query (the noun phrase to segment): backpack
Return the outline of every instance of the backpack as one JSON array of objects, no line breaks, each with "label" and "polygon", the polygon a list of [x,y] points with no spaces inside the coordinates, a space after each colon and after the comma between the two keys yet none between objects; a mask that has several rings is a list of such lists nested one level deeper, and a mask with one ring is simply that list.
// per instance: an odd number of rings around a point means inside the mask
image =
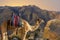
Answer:
[{"label": "backpack", "polygon": [[11,26],[15,25],[13,23],[14,19],[14,15],[12,13],[11,20]]}]

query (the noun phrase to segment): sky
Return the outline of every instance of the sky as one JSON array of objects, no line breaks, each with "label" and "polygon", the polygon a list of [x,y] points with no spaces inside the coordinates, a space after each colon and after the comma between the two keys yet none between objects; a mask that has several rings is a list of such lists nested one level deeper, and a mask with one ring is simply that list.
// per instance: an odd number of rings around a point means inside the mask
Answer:
[{"label": "sky", "polygon": [[31,5],[35,5],[41,8],[41,9],[53,11],[60,11],[60,0],[0,0],[0,6],[20,6]]}]

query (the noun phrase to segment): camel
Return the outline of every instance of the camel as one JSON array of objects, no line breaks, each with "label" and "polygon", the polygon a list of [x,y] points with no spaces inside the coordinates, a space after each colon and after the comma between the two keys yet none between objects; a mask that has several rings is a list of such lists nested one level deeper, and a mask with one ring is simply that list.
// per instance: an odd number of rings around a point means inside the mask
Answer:
[{"label": "camel", "polygon": [[58,20],[59,19],[52,19],[54,20],[49,20],[46,25],[44,29],[43,38],[49,40],[57,40],[57,34],[55,32],[51,32],[49,26],[50,28],[50,25]]},{"label": "camel", "polygon": [[[4,20],[1,25],[1,30],[2,36],[1,40],[8,40],[7,29],[7,24],[8,26],[7,21],[8,20]],[[11,30],[11,28],[14,32],[15,27],[11,27],[10,24],[8,29]]]},{"label": "camel", "polygon": [[[31,31],[35,31],[37,28],[38,30],[38,28],[40,25],[40,23],[45,22],[41,19],[37,19],[36,22],[37,23],[33,26],[30,25],[26,20],[22,20],[23,27],[22,28],[18,28],[18,34],[17,34],[21,39],[22,40],[26,40],[25,37],[26,39],[27,32]],[[12,36],[14,34],[15,35],[16,35],[16,31],[15,30],[15,34],[13,32]],[[11,36],[12,35],[10,35],[10,36]]]},{"label": "camel", "polygon": [[[42,22],[44,22],[42,19],[38,19],[36,20],[36,24],[33,26],[30,25],[26,20],[22,19],[22,25],[23,27],[20,27],[18,28],[18,31],[17,28],[14,29],[14,32],[11,35],[9,35],[9,37],[18,36],[21,40],[27,40],[25,39],[26,38],[27,32],[29,32],[29,31],[34,31],[39,28],[40,25]],[[6,29],[7,29],[7,21],[6,21],[2,23],[1,28],[2,28],[2,35],[4,33],[4,35],[2,36],[3,40],[5,39],[8,40],[8,35],[6,35],[7,34],[7,30]],[[16,29],[18,33],[17,33],[17,35],[16,35]],[[10,26],[11,27],[11,26]],[[3,30],[4,29],[4,30]],[[5,35],[5,36],[4,36]]]},{"label": "camel", "polygon": [[[8,26],[7,21],[8,20],[4,20],[1,24],[1,30],[2,36],[1,40],[8,40],[7,29],[13,31],[15,30],[15,27],[10,25],[10,22]],[[10,19],[9,18],[9,20],[10,20]],[[9,28],[8,29],[8,27],[9,27]]]},{"label": "camel", "polygon": [[1,24],[1,28],[2,36],[2,40],[8,40],[7,31],[7,22],[5,21]]}]

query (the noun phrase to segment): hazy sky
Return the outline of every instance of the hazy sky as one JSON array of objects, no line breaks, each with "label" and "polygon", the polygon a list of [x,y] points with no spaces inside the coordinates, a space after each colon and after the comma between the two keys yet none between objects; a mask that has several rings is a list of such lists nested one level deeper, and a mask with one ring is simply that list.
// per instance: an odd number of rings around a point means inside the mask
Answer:
[{"label": "hazy sky", "polygon": [[17,6],[30,5],[35,5],[41,8],[42,9],[51,10],[56,11],[60,11],[60,0],[0,0],[0,6],[6,6],[4,5],[11,6]]}]

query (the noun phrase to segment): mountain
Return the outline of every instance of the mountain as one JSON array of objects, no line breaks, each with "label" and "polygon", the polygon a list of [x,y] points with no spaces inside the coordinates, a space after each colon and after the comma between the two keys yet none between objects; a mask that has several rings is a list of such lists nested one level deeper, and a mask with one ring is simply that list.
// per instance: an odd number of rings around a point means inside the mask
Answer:
[{"label": "mountain", "polygon": [[48,21],[52,19],[60,19],[60,12],[52,11],[45,10],[41,9],[38,7],[34,5],[31,6],[30,4],[29,6],[25,6],[19,7],[20,6],[16,7],[4,6],[0,6],[0,25],[4,20],[8,20],[9,18],[10,16],[11,18],[12,13],[19,14],[20,14],[21,18],[25,19],[26,20],[32,25],[36,24],[35,23],[35,19],[40,18],[41,18],[46,22],[42,24],[42,27],[43,29],[47,22]]},{"label": "mountain", "polygon": [[[48,21],[52,19],[60,19],[60,12],[52,11],[45,10],[41,9],[38,7],[34,5],[31,6],[30,4],[29,6],[25,6],[19,7],[20,6],[16,7],[4,6],[0,6],[0,24],[4,21],[9,19],[11,17],[12,13],[19,14],[20,14],[21,18],[25,19],[27,21],[32,25],[33,25],[35,24],[35,20],[38,18],[42,18],[45,22],[46,23],[42,23],[40,28],[39,28],[31,34],[37,34],[39,35],[39,33],[42,27],[43,30],[47,22]],[[51,31],[53,27],[55,29],[54,27],[55,26],[51,26]],[[40,34],[43,34],[42,31]],[[58,27],[56,30],[59,29]],[[57,32],[59,31],[55,31]],[[55,23],[54,22],[54,24],[55,24]],[[57,24],[56,23],[56,25],[57,25]],[[29,36],[29,33],[28,34]],[[57,34],[58,34],[59,33],[57,33]],[[35,36],[36,36],[37,35],[35,35]]]},{"label": "mountain", "polygon": [[[8,19],[8,17],[9,17],[13,14],[11,13],[19,14],[17,13],[21,14],[21,17],[26,20],[32,25],[35,23],[35,19],[38,18],[42,18],[45,22],[45,23],[49,20],[56,18],[60,19],[60,12],[51,11],[43,10],[38,7],[34,5],[31,6],[31,5],[28,6],[16,7],[4,6],[5,7],[1,6],[0,9],[0,23],[2,23],[2,21]],[[5,19],[4,20],[4,18],[5,18]]]}]

